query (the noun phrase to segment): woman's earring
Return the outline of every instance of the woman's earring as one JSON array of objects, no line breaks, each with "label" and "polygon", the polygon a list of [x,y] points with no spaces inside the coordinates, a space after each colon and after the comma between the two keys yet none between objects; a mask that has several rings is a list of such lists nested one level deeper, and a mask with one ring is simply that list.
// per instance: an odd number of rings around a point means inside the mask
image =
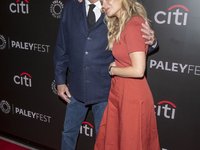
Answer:
[{"label": "woman's earring", "polygon": [[104,13],[104,9],[102,7],[100,11],[102,12],[100,13]]}]

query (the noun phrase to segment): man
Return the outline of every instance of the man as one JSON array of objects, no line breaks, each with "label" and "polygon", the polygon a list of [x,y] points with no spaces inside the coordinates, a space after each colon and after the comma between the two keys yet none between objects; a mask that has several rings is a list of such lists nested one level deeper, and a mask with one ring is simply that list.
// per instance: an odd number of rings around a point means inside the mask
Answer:
[{"label": "man", "polygon": [[[114,61],[111,51],[106,50],[108,42],[107,39],[107,27],[103,21],[104,15],[100,13],[101,7],[99,0],[84,0],[80,3],[76,0],[71,0],[66,2],[62,12],[62,15],[59,28],[57,40],[54,57],[55,79],[59,96],[68,103],[66,113],[64,125],[64,130],[62,133],[62,150],[75,150],[78,135],[81,124],[84,120],[89,107],[91,107],[94,117],[96,133],[97,134],[103,113],[107,103],[111,79],[108,72],[109,64]],[[148,35],[143,37],[150,40],[146,44],[152,45],[156,41],[153,32],[147,24],[143,26],[148,30],[141,29]],[[68,75],[68,88],[66,85],[66,77],[67,69],[69,70]],[[150,47],[151,50],[155,48]]]}]

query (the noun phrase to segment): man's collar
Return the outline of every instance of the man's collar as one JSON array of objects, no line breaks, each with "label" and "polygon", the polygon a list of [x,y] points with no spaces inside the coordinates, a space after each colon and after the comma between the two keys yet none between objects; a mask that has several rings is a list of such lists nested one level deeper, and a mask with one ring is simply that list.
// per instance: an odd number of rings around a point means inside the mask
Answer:
[{"label": "man's collar", "polygon": [[[98,2],[94,3],[96,6],[97,7],[100,9],[102,8],[100,1],[96,1]],[[85,6],[87,6],[91,4],[89,1],[90,0],[85,0]]]}]

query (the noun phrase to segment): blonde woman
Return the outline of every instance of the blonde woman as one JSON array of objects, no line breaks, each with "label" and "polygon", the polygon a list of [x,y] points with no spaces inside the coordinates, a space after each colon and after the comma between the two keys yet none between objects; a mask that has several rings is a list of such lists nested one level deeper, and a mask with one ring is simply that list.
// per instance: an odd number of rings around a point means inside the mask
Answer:
[{"label": "blonde woman", "polygon": [[144,7],[135,0],[101,0],[103,10],[106,14],[105,21],[108,28],[108,45],[107,49],[112,51],[115,60],[116,61],[110,64],[109,71],[110,75],[113,76],[111,83],[111,87],[108,100],[108,104],[106,108],[102,119],[94,149],[97,150],[160,150],[156,119],[155,115],[153,98],[144,74],[146,66],[146,56],[148,47],[145,43],[145,39],[142,39],[141,24],[148,20]]}]

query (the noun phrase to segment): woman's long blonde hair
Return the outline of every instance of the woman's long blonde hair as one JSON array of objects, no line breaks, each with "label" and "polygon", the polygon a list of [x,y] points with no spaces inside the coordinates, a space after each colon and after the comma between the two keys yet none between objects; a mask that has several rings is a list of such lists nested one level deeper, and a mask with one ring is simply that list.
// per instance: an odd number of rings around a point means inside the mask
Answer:
[{"label": "woman's long blonde hair", "polygon": [[117,43],[120,43],[120,36],[126,24],[133,16],[137,15],[141,17],[146,21],[149,22],[145,8],[139,3],[138,4],[137,0],[118,0],[120,1],[122,6],[120,14],[120,18],[119,20],[116,16],[110,17],[109,18],[106,14],[105,17],[105,21],[107,25],[108,31],[107,38],[108,36],[108,44],[107,48],[108,50],[112,50],[114,41],[116,40]]}]

